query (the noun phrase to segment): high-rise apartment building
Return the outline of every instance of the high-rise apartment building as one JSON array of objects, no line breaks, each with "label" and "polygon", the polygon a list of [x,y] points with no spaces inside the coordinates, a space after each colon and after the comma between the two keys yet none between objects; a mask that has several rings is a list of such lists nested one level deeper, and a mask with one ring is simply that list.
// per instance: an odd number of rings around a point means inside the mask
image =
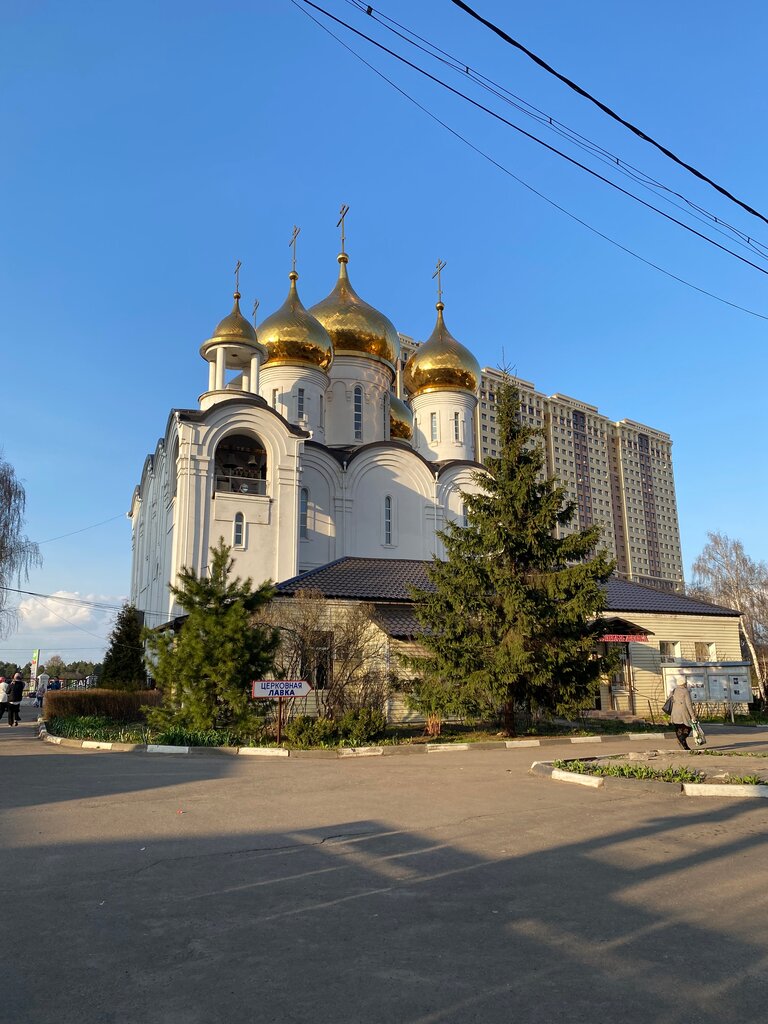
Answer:
[{"label": "high-rise apartment building", "polygon": [[[542,430],[547,475],[556,476],[578,511],[569,530],[600,524],[604,548],[617,564],[617,572],[625,578],[667,589],[683,588],[682,560],[671,453],[672,442],[669,434],[630,420],[612,421],[592,405],[559,393],[549,396],[539,393],[531,382],[488,368],[483,368],[477,406],[477,460],[499,455],[499,439],[496,412],[496,389],[505,378],[519,389],[521,403],[520,416],[524,423]],[[400,334],[402,358],[407,359],[420,343]]]}]

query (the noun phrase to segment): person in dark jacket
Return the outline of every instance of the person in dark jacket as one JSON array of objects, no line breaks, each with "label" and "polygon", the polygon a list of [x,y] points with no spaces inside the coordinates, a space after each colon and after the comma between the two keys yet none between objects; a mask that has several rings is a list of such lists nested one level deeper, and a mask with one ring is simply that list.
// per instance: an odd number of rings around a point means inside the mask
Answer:
[{"label": "person in dark jacket", "polygon": [[18,672],[14,674],[10,684],[7,705],[8,711],[9,727],[18,726],[20,718],[19,710],[24,691],[24,684],[22,674]]}]

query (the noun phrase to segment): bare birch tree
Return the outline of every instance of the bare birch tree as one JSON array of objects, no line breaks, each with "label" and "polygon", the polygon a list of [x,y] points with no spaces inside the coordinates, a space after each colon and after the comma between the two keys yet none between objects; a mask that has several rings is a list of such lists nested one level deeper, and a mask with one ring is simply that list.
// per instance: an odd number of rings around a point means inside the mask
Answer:
[{"label": "bare birch tree", "polygon": [[29,571],[42,563],[38,546],[23,535],[26,495],[23,487],[16,477],[13,467],[0,456],[0,637],[6,637],[17,623],[17,609],[8,606],[9,587],[15,582],[18,586],[28,578]]},{"label": "bare birch tree", "polygon": [[742,543],[718,532],[709,532],[707,544],[693,564],[693,579],[688,591],[691,596],[698,597],[735,609],[741,613],[740,628],[744,644],[752,661],[762,697],[768,697],[766,689],[766,656],[768,652],[768,564],[762,561],[756,562],[746,554]]}]

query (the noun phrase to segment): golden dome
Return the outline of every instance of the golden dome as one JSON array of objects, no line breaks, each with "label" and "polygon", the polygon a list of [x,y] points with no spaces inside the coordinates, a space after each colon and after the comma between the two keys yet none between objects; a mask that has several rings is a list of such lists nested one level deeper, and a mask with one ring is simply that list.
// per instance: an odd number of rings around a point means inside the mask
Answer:
[{"label": "golden dome", "polygon": [[480,383],[481,373],[479,364],[470,351],[452,336],[445,325],[443,317],[444,304],[438,301],[436,325],[429,339],[419,347],[409,358],[403,371],[403,382],[411,397],[431,391],[456,390],[476,391]]},{"label": "golden dome", "polygon": [[390,398],[390,437],[394,439],[410,441],[413,435],[414,416],[412,411],[405,401],[391,393]]},{"label": "golden dome", "polygon": [[305,309],[298,295],[296,284],[299,275],[293,270],[289,275],[291,283],[287,298],[279,309],[264,320],[258,328],[259,342],[266,347],[268,355],[264,365],[307,365],[327,370],[333,360],[333,346],[328,333],[321,323]]},{"label": "golden dome", "polygon": [[231,313],[220,321],[211,337],[201,344],[200,355],[207,360],[212,349],[223,344],[227,346],[227,364],[229,368],[236,369],[241,368],[245,370],[254,354],[266,352],[257,338],[255,329],[242,314],[239,307],[240,293],[236,291],[234,295],[234,304]]},{"label": "golden dome", "polygon": [[327,331],[333,343],[334,352],[338,355],[353,355],[375,358],[384,362],[393,369],[399,356],[400,346],[396,329],[389,319],[359,297],[350,284],[346,268],[348,257],[343,251],[338,257],[340,268],[338,280],[332,292],[323,300],[310,308],[310,313],[316,317]]},{"label": "golden dome", "polygon": [[253,327],[242,314],[239,307],[240,293],[235,291],[232,312],[217,325],[210,341],[221,341],[256,346],[258,342],[256,333]]}]

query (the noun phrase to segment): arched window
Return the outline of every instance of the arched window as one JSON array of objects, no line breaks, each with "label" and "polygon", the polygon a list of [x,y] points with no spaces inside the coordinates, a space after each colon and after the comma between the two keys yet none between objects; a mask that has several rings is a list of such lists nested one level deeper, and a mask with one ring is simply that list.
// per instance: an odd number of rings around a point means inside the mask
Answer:
[{"label": "arched window", "polygon": [[267,466],[266,451],[262,442],[255,436],[237,434],[225,437],[218,445],[215,456],[215,491],[220,492],[266,495],[267,475]]},{"label": "arched window", "polygon": [[318,424],[320,428],[324,428],[324,399],[321,393],[318,400]]},{"label": "arched window", "polygon": [[233,546],[237,548],[244,547],[244,517],[242,513],[239,512],[235,515],[233,527]]},{"label": "arched window", "polygon": [[303,540],[308,538],[308,512],[309,496],[308,489],[302,488],[300,492],[299,527],[300,536]]},{"label": "arched window", "polygon": [[387,495],[384,500],[384,545],[392,545],[392,497]]},{"label": "arched window", "polygon": [[302,420],[305,416],[305,388],[297,388],[297,419]]},{"label": "arched window", "polygon": [[438,418],[436,412],[430,412],[430,442],[438,442]]},{"label": "arched window", "polygon": [[363,436],[363,388],[358,384],[354,389],[354,436],[356,440],[362,440]]},{"label": "arched window", "polygon": [[461,524],[465,529],[468,525],[467,506],[465,502],[462,502],[461,511]]},{"label": "arched window", "polygon": [[455,443],[460,443],[461,439],[461,431],[460,414],[458,411],[453,413],[453,439]]}]

